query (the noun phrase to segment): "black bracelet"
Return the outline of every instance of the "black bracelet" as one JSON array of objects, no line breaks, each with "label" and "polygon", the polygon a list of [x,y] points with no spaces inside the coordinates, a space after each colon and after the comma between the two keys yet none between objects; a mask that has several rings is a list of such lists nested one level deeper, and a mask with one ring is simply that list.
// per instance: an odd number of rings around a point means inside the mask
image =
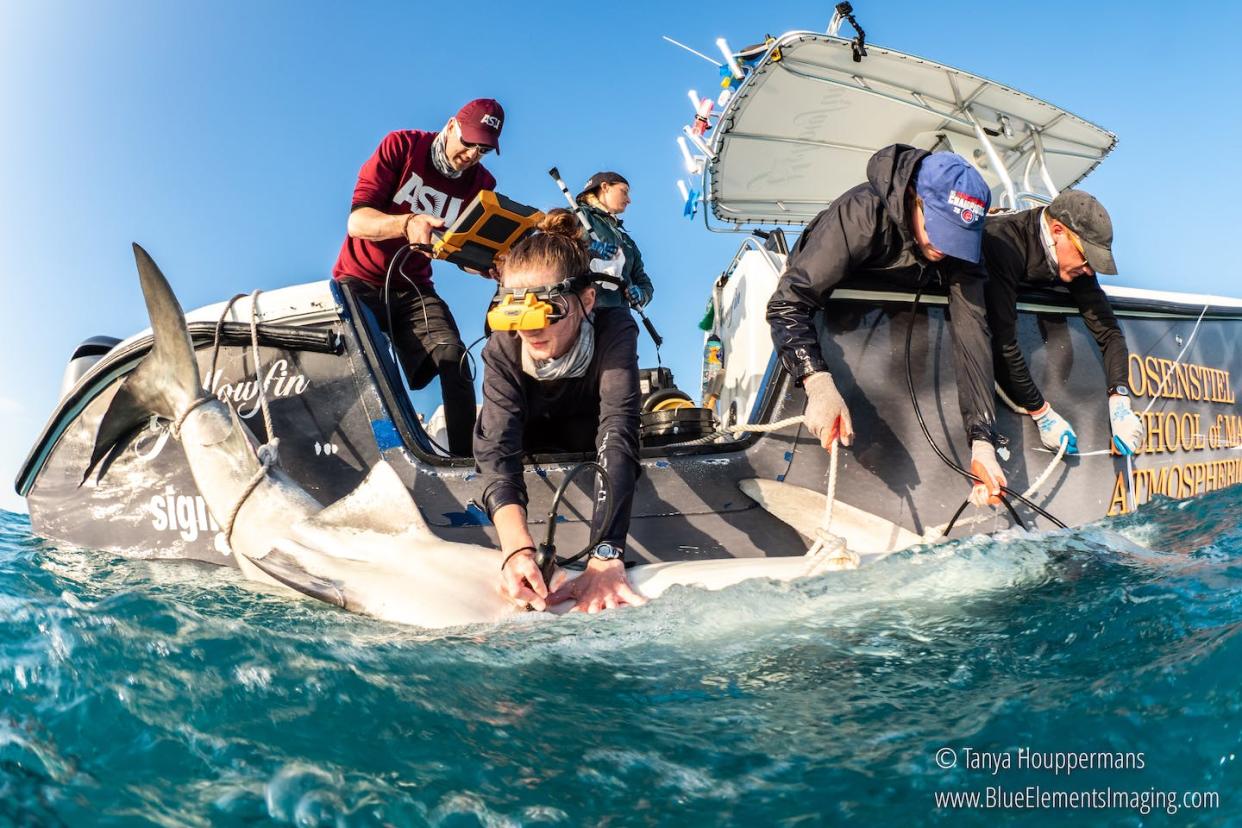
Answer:
[{"label": "black bracelet", "polygon": [[522,552],[529,551],[533,553],[537,551],[534,546],[524,546],[508,554],[503,561],[500,567],[502,571],[510,560],[516,555]]}]

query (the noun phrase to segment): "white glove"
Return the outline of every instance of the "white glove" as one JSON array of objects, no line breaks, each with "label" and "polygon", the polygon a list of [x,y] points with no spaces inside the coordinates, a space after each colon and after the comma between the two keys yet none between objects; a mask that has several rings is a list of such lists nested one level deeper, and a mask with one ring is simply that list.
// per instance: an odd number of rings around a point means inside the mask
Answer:
[{"label": "white glove", "polygon": [[974,506],[994,505],[1000,503],[1001,486],[1006,485],[1007,481],[997,459],[995,448],[991,443],[985,440],[974,440],[971,445],[971,472],[985,482],[973,485],[969,499]]},{"label": "white glove", "polygon": [[596,283],[606,289],[613,290],[617,289],[621,281],[626,259],[623,249],[618,248],[613,256],[607,259],[597,258],[592,258],[589,265],[591,272],[610,277],[617,281],[602,281]]},{"label": "white glove", "polygon": [[1123,455],[1133,455],[1141,449],[1145,436],[1145,430],[1142,419],[1132,411],[1129,396],[1117,394],[1109,397],[1109,409],[1113,443],[1119,453]]},{"label": "white glove", "polygon": [[1030,413],[1038,428],[1041,441],[1044,447],[1054,451],[1058,451],[1063,440],[1068,439],[1067,454],[1076,454],[1078,450],[1077,443],[1077,436],[1070,423],[1053,409],[1049,403],[1045,402],[1041,408]]},{"label": "white glove", "polygon": [[808,402],[804,416],[804,424],[825,449],[830,449],[833,441],[838,438],[843,446],[852,444],[853,431],[849,412],[842,397],[837,390],[829,372],[819,371],[804,378],[803,386],[808,398]]}]

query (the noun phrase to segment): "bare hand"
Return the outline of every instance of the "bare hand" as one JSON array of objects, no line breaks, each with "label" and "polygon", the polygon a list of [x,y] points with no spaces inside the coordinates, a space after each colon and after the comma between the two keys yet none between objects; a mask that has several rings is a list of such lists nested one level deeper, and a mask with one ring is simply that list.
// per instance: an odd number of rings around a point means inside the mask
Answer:
[{"label": "bare hand", "polygon": [[405,236],[408,243],[412,245],[421,245],[428,246],[433,242],[432,231],[438,229],[442,229],[445,225],[442,220],[428,215],[420,214],[414,214],[412,218],[406,220],[404,227]]},{"label": "bare hand", "polygon": [[621,561],[605,561],[591,560],[583,574],[551,594],[547,596],[547,604],[552,605],[569,600],[574,600],[575,604],[571,612],[597,613],[605,609],[612,609],[624,606],[638,606],[646,603],[646,599],[634,592],[627,581],[624,565]]},{"label": "bare hand", "polygon": [[522,607],[528,607],[537,611],[544,611],[547,606],[548,590],[540,570],[535,562],[533,552],[524,551],[512,556],[505,564],[501,571],[500,593]]}]

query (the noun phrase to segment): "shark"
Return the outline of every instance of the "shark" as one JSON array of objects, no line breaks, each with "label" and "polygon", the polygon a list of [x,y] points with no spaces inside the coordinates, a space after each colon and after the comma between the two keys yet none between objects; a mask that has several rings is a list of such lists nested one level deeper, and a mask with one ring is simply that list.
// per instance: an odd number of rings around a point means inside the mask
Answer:
[{"label": "shark", "polygon": [[[134,243],[133,248],[142,291],[151,322],[153,345],[144,360],[126,377],[100,423],[87,476],[123,437],[154,415],[169,422],[173,438],[179,440],[195,483],[216,521],[231,528],[228,542],[239,568],[247,579],[285,587],[342,609],[396,623],[428,628],[494,623],[526,611],[499,592],[499,571],[505,555],[498,549],[446,540],[433,533],[394,467],[381,459],[353,491],[325,508],[275,462],[264,459],[258,441],[228,404],[212,396],[203,386],[182,309],[165,276],[146,250]],[[833,562],[814,555],[645,564],[632,567],[627,574],[634,589],[649,600],[678,585],[717,590],[755,577],[789,581],[833,568]],[[557,578],[575,577],[576,573],[560,570]]]}]

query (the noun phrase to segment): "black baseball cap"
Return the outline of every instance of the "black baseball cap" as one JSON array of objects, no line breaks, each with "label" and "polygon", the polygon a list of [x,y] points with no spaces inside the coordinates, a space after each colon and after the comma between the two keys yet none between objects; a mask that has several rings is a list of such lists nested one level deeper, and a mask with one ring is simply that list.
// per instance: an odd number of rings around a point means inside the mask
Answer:
[{"label": "black baseball cap", "polygon": [[602,185],[607,183],[614,184],[629,184],[628,180],[623,176],[616,172],[610,171],[602,171],[596,173],[590,177],[577,196],[576,199],[580,201],[588,194],[596,190]]},{"label": "black baseball cap", "polygon": [[1084,191],[1071,189],[1061,192],[1047,208],[1047,215],[1063,224],[1077,236],[1081,242],[1087,263],[1097,274],[1114,275],[1118,273],[1111,249],[1113,230],[1109,214],[1097,199]]}]

